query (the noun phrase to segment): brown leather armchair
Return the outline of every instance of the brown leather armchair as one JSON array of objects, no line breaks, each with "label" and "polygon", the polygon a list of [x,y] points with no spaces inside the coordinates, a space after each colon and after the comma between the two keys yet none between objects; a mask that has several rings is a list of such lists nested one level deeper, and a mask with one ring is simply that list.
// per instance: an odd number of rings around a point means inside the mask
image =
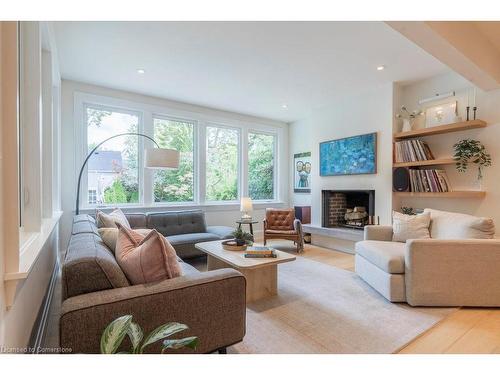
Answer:
[{"label": "brown leather armchair", "polygon": [[266,217],[264,220],[264,245],[266,245],[268,239],[284,239],[293,241],[297,246],[297,251],[302,252],[304,248],[304,242],[302,228],[300,220],[296,219],[294,209],[276,209],[268,208],[266,211]]}]

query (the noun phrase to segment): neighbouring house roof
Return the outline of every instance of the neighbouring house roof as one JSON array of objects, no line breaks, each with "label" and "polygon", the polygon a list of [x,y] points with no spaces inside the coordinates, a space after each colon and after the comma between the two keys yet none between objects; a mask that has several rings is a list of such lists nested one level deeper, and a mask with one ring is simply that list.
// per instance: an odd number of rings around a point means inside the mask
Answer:
[{"label": "neighbouring house roof", "polygon": [[88,171],[100,172],[117,173],[121,172],[122,168],[122,156],[120,151],[98,151],[90,157],[88,167]]}]

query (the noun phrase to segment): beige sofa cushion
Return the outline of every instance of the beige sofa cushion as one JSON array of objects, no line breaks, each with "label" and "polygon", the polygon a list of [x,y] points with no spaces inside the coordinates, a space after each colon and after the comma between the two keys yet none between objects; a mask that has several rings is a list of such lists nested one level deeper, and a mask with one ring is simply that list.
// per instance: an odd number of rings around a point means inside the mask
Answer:
[{"label": "beige sofa cushion", "polygon": [[131,229],[131,227],[128,220],[123,212],[120,208],[115,208],[109,215],[99,210],[96,210],[96,219],[98,228],[117,228],[118,224],[126,228]]},{"label": "beige sofa cushion", "polygon": [[393,241],[404,242],[410,239],[426,239],[430,238],[429,228],[430,222],[430,213],[426,212],[418,215],[407,215],[394,211],[393,212]]},{"label": "beige sofa cushion", "polygon": [[[118,228],[99,228],[98,231],[99,235],[101,236],[102,240],[107,247],[114,253],[115,253],[116,245],[119,231]],[[140,229],[134,229],[134,231],[144,236],[145,236],[151,232],[151,229],[142,229],[138,228]]]},{"label": "beige sofa cushion", "polygon": [[406,244],[399,242],[365,240],[356,243],[356,254],[361,256],[379,268],[388,273],[395,274],[403,274],[405,271],[405,265],[404,261]]},{"label": "beige sofa cushion", "polygon": [[431,220],[430,233],[432,238],[437,239],[494,239],[495,231],[494,221],[490,218],[480,217],[464,214],[437,210],[427,208],[423,211],[431,214]]}]

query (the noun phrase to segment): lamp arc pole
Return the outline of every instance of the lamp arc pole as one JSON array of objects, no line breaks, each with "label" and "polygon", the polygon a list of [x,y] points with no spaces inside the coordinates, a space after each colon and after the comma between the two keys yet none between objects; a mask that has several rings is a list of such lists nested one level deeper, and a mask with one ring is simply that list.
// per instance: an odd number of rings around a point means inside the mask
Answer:
[{"label": "lamp arc pole", "polygon": [[140,136],[151,140],[159,149],[160,147],[156,141],[151,137],[147,135],[140,133],[134,133],[121,133],[110,137],[101,142],[93,148],[84,161],[81,167],[79,174],[77,185],[76,205],[75,214],[78,215],[79,213],[80,188],[82,175],[86,165],[87,165],[88,161],[92,155],[96,152],[98,148],[108,141],[115,138],[123,136]]}]

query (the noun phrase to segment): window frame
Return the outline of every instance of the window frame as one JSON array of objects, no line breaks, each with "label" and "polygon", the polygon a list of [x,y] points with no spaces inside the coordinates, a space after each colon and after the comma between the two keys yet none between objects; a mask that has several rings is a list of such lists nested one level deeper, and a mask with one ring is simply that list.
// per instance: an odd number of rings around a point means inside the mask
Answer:
[{"label": "window frame", "polygon": [[[211,210],[239,209],[240,198],[248,195],[248,134],[253,133],[270,135],[274,137],[274,183],[273,199],[255,201],[256,205],[283,204],[283,198],[288,197],[288,185],[279,181],[282,176],[286,181],[288,177],[286,148],[279,145],[282,140],[286,143],[288,134],[287,124],[278,121],[268,120],[261,120],[249,116],[227,113],[204,109],[193,105],[171,102],[162,99],[152,100],[147,104],[136,99],[132,100],[118,94],[114,96],[102,94],[97,90],[93,93],[80,91],[76,89],[73,93],[75,152],[74,182],[76,182],[81,164],[86,156],[87,144],[86,124],[84,120],[84,104],[89,104],[93,107],[100,107],[127,113],[141,113],[138,131],[154,138],[154,118],[191,122],[194,124],[194,165],[193,188],[194,198],[193,202],[154,202],[154,170],[139,167],[139,173],[142,178],[139,182],[140,200],[138,204],[117,204],[96,207],[107,208],[116,207],[133,210],[143,208],[156,209],[204,208]],[[206,165],[205,161],[206,151],[206,126],[223,127],[238,130],[239,134],[238,173],[238,199],[231,201],[206,201]],[[88,202],[87,189],[83,189],[80,210],[84,212],[90,212],[97,208],[84,203]],[[139,156],[143,157],[144,147],[153,147],[152,142],[140,136],[139,141],[142,147],[139,151]],[[88,186],[87,173],[82,176],[82,185]]]},{"label": "window frame", "polygon": [[207,160],[207,155],[208,147],[207,149],[208,139],[206,136],[206,131],[208,127],[224,129],[233,130],[237,131],[237,142],[238,140],[237,149],[237,198],[234,200],[208,200],[206,194],[207,179],[206,176],[206,164],[205,162],[204,185],[203,191],[204,191],[203,201],[207,204],[230,204],[239,203],[243,195],[242,194],[242,136],[243,132],[241,127],[234,126],[220,123],[216,122],[207,122],[205,125],[205,138],[204,136],[205,151],[204,149],[205,160]]},{"label": "window frame", "polygon": [[[88,203],[88,163],[85,167],[81,182],[80,188],[81,200],[80,198],[81,209],[111,208],[109,207],[131,207],[144,205],[144,168],[141,167],[144,163],[143,157],[144,153],[144,137],[137,136],[138,140],[138,197],[138,203],[104,204],[94,204],[92,205]],[[115,112],[137,116],[138,120],[137,133],[143,133],[143,115],[142,111],[129,108],[125,108],[111,104],[104,104],[87,101],[83,101],[81,110],[82,114],[81,127],[82,147],[84,154],[80,154],[81,161],[78,163],[78,157],[74,158],[77,160],[77,173],[79,173],[81,166],[88,155],[88,126],[87,109],[89,108],[106,111]]]},{"label": "window frame", "polygon": [[193,126],[193,201],[165,202],[154,202],[154,171],[151,171],[151,187],[150,191],[151,197],[151,206],[160,207],[195,205],[199,203],[199,180],[200,180],[198,172],[198,139],[199,139],[198,132],[199,124],[197,120],[176,116],[172,116],[153,112],[152,115],[151,132],[150,136],[155,140],[154,133],[155,133],[154,124],[155,119],[191,123]]},{"label": "window frame", "polygon": [[[248,154],[249,152],[248,143],[248,139],[251,134],[259,134],[271,136],[273,137],[273,197],[270,199],[252,199],[253,202],[260,203],[274,202],[277,201],[280,194],[280,189],[278,175],[278,166],[280,161],[279,158],[278,140],[279,138],[277,133],[259,129],[252,128],[248,129],[246,140],[247,144],[247,177],[249,174],[248,168],[249,160]],[[247,193],[249,189],[249,182],[247,178]]]}]

